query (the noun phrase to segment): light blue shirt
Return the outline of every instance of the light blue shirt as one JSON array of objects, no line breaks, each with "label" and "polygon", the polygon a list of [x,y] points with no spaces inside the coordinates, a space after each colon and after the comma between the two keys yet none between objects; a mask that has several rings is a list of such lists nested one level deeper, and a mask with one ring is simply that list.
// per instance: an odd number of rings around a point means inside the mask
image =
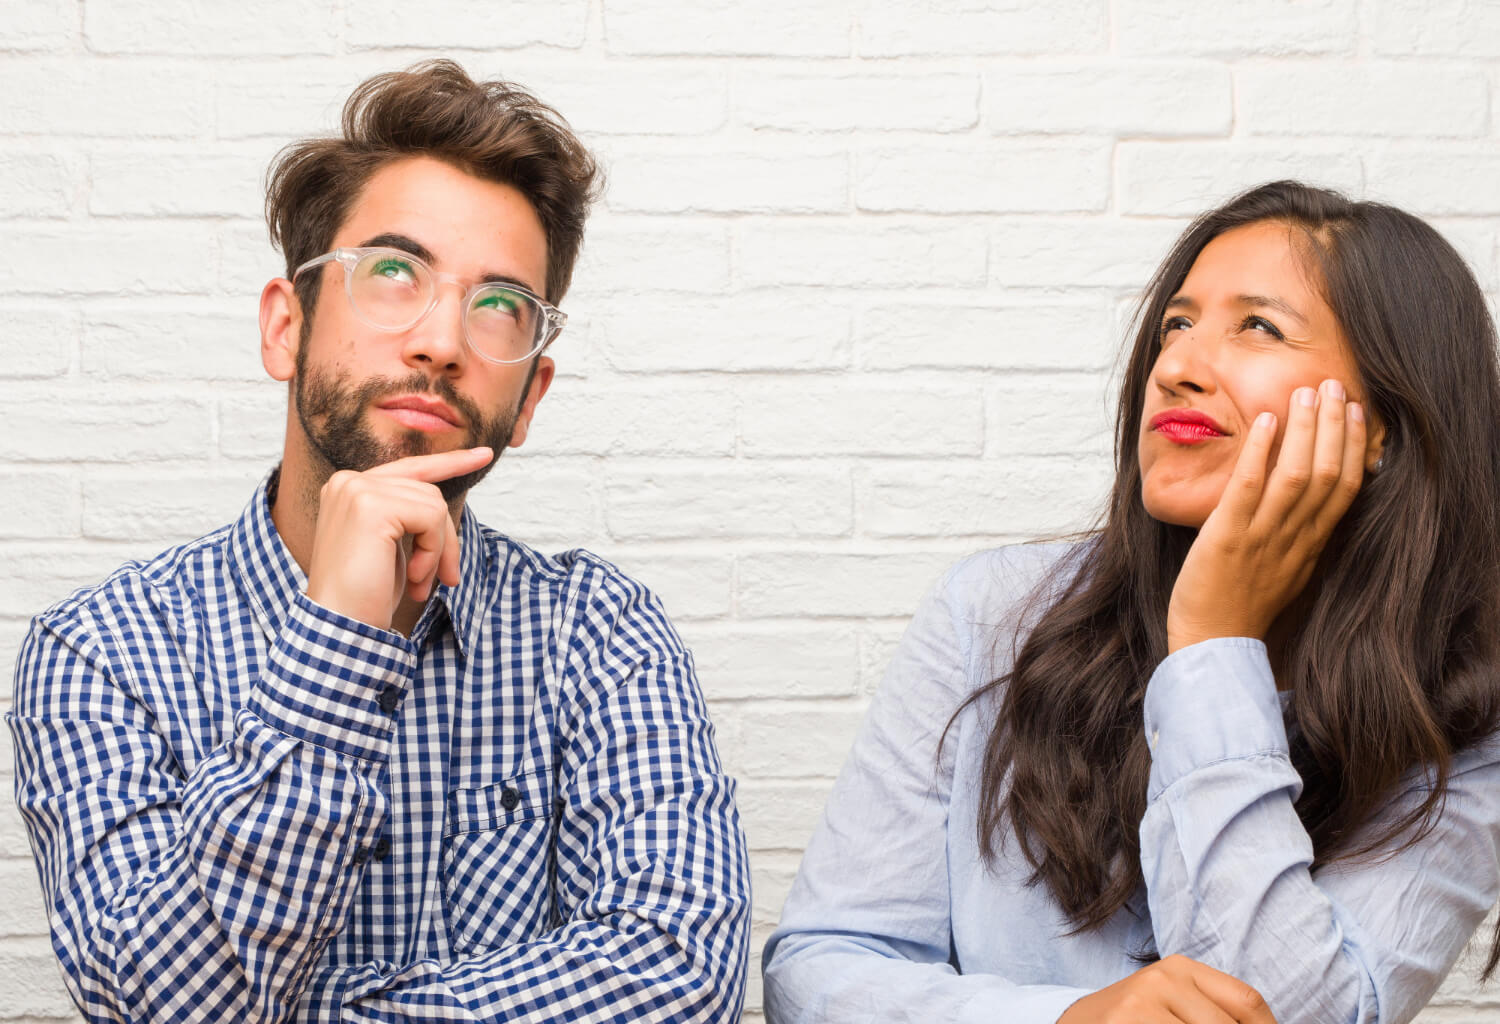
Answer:
[{"label": "light blue shirt", "polygon": [[[1101,929],[1076,935],[1045,885],[1028,885],[1029,866],[1008,834],[995,864],[982,862],[975,827],[984,743],[993,712],[980,702],[958,716],[939,752],[943,729],[966,696],[1010,669],[1014,635],[1035,617],[1023,600],[1038,582],[1055,575],[1065,547],[1036,545],[987,551],[958,564],[923,601],[900,646],[829,800],[764,956],[766,1013],[770,1022],[888,1021],[1026,1024],[1055,1021],[1073,1002],[1140,969],[1139,953],[1182,954],[1233,974],[1259,989],[1281,1024],[1408,1021],[1431,996],[1496,898],[1500,863],[1500,745],[1494,738],[1456,757],[1442,816],[1421,843],[1389,855],[1310,871],[1312,845],[1293,808],[1301,783],[1290,762],[1282,707],[1262,642],[1222,638],[1184,648],[1161,662],[1147,686],[1143,723],[1153,754],[1146,811],[1140,827],[1144,888]],[[1393,803],[1397,812],[1421,799],[1415,780]]]}]

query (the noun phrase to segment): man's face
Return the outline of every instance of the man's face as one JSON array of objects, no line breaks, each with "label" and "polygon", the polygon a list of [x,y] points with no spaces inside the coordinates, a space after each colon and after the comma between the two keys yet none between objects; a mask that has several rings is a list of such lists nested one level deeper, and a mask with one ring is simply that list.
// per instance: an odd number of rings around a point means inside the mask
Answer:
[{"label": "man's face", "polygon": [[[312,457],[332,470],[363,470],[405,456],[486,445],[499,455],[507,445],[519,445],[553,369],[545,355],[519,364],[497,364],[478,357],[465,341],[461,313],[463,289],[439,283],[436,307],[422,322],[402,332],[385,332],[362,323],[349,304],[342,265],[331,263],[308,272],[324,274],[314,315],[301,326],[293,393],[297,425]],[[514,187],[484,181],[431,158],[417,157],[387,165],[370,178],[329,248],[379,245],[413,253],[438,272],[457,276],[466,286],[489,278],[521,283],[540,295],[545,292],[546,238],[532,207]],[[439,484],[446,499],[462,496],[488,472],[486,468]]]}]

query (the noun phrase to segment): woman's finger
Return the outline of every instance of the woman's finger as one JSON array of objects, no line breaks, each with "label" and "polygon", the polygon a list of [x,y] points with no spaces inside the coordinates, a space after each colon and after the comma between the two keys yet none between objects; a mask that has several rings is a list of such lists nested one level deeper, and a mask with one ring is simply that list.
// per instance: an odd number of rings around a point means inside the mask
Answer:
[{"label": "woman's finger", "polygon": [[1318,392],[1310,387],[1299,387],[1293,393],[1290,400],[1286,427],[1283,434],[1275,465],[1268,477],[1261,509],[1271,522],[1282,522],[1301,499],[1310,482],[1318,420]]},{"label": "woman's finger", "polygon": [[1340,472],[1332,490],[1327,499],[1317,511],[1315,517],[1316,527],[1325,535],[1329,533],[1351,506],[1363,483],[1367,426],[1362,405],[1352,402],[1347,404]]},{"label": "woman's finger", "polygon": [[1270,454],[1276,434],[1276,416],[1269,412],[1263,412],[1252,422],[1218,506],[1229,519],[1228,525],[1237,531],[1247,530],[1261,501],[1265,485]]}]

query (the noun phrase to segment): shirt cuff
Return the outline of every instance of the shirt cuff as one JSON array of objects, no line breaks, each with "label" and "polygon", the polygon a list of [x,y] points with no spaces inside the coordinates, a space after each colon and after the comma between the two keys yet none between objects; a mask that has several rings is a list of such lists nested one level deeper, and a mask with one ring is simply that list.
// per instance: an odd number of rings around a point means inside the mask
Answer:
[{"label": "shirt cuff", "polygon": [[252,689],[245,708],[273,728],[293,738],[322,746],[342,754],[371,761],[387,760],[397,714],[417,665],[416,648],[404,637],[331,611],[299,593],[295,597],[260,680]]},{"label": "shirt cuff", "polygon": [[1147,686],[1144,704],[1145,731],[1152,757],[1148,798],[1154,801],[1161,792],[1196,769],[1218,762],[1266,755],[1287,757],[1289,749],[1281,705],[1263,641],[1249,638],[1220,638],[1189,645],[1170,655],[1159,664]]}]

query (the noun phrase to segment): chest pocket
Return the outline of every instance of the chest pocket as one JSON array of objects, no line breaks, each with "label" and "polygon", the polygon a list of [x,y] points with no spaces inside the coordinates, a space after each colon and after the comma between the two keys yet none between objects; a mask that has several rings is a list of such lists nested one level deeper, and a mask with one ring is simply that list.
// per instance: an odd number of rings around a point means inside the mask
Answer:
[{"label": "chest pocket", "polygon": [[554,927],[554,817],[552,779],[549,771],[521,775],[481,788],[455,790],[448,795],[442,869],[445,906],[451,943],[456,952],[473,953],[531,939]]}]

